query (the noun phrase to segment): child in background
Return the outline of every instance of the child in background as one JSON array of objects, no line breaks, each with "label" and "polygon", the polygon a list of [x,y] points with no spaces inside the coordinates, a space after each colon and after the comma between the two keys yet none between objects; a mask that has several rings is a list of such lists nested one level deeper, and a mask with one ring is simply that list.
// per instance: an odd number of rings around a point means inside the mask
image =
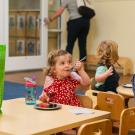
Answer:
[{"label": "child in background", "polygon": [[106,41],[102,41],[99,45],[97,49],[97,55],[99,58],[98,65],[96,70],[95,79],[97,83],[95,84],[96,90],[105,91],[111,91],[117,93],[116,90],[116,89],[118,86],[119,78],[120,78],[118,73],[116,71],[114,67],[114,64],[117,63],[118,59],[119,59],[118,52],[118,46],[116,42],[109,40],[104,40]]},{"label": "child in background", "polygon": [[[51,51],[48,56],[48,66],[49,66],[47,71],[44,85],[44,89],[39,99],[40,100],[44,102],[49,100],[51,102],[75,106],[81,106],[80,102],[75,93],[76,88],[80,86],[89,86],[90,84],[90,79],[86,72],[84,70],[83,63],[79,61],[77,61],[74,65],[74,66],[72,64],[72,58],[71,54],[64,50],[53,50],[55,51]],[[73,68],[71,67],[74,67],[74,68],[75,71],[70,70]]]}]

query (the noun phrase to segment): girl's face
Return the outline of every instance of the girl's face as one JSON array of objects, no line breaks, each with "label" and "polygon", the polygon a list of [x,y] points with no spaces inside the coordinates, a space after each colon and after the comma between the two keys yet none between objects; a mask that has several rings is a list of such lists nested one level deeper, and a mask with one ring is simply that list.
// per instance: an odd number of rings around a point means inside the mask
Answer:
[{"label": "girl's face", "polygon": [[70,69],[72,66],[72,59],[70,55],[69,54],[65,54],[67,55],[60,56],[56,58],[56,63],[54,67],[54,71],[53,69],[54,73],[58,79],[62,79],[69,76],[70,75],[70,71],[66,69]]}]

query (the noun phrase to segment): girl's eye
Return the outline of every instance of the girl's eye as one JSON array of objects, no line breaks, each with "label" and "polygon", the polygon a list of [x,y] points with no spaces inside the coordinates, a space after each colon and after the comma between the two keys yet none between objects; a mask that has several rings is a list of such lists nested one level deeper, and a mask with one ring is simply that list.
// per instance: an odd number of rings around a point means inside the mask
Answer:
[{"label": "girl's eye", "polygon": [[66,62],[61,62],[61,65],[64,65],[65,63]]}]

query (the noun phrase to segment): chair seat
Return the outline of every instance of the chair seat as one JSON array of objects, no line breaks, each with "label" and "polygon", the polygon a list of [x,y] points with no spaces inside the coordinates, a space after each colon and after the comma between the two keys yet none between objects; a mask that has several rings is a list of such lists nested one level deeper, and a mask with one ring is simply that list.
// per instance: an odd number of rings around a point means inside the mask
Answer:
[{"label": "chair seat", "polygon": [[119,128],[120,124],[120,121],[114,121],[113,123],[113,127],[118,128]]},{"label": "chair seat", "polygon": [[76,135],[76,130],[72,129],[71,130],[67,130],[62,132],[62,135]]}]

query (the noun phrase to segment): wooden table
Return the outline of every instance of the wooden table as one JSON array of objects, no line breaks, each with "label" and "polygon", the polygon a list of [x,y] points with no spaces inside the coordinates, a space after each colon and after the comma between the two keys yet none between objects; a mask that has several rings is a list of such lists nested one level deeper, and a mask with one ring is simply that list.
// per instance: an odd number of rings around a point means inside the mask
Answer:
[{"label": "wooden table", "polygon": [[74,108],[78,108],[76,107],[66,105],[62,105],[62,108],[58,110],[44,111],[46,110],[37,110],[33,108],[33,105],[26,105],[24,99],[25,98],[17,98],[19,99],[15,99],[4,101],[3,100],[3,105],[2,109],[3,113],[0,117],[0,134],[5,135],[13,134],[16,135],[29,135],[31,134],[40,135],[44,134],[45,135],[53,134],[61,131],[73,128],[78,127],[84,123],[85,123],[101,119],[106,118],[110,118],[110,112],[102,111],[98,110],[94,110],[94,113],[92,114],[83,114],[77,115],[69,111],[69,109]]},{"label": "wooden table", "polygon": [[134,97],[134,92],[133,94],[132,88],[126,88],[122,86],[120,86],[117,88],[117,92],[127,98],[131,98]]},{"label": "wooden table", "polygon": [[134,94],[132,88],[128,88],[121,86],[120,85],[117,89],[117,92],[125,98],[125,106],[128,107],[128,105],[129,99],[134,97]]}]

